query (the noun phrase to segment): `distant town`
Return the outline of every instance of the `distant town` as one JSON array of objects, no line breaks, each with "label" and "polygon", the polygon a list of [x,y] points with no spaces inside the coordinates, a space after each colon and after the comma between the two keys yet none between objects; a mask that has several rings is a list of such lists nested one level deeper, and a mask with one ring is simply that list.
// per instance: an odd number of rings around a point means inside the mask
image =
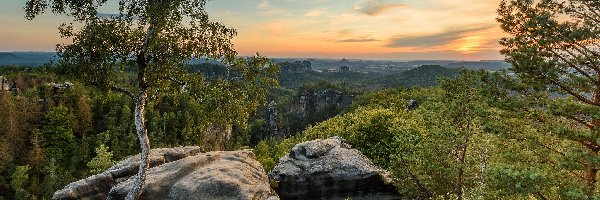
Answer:
[{"label": "distant town", "polygon": [[[459,60],[376,60],[348,59],[344,58],[338,59],[292,58],[273,58],[272,60],[276,63],[302,61],[310,61],[313,70],[320,72],[336,72],[344,70],[341,67],[347,67],[345,70],[367,73],[375,72],[386,73],[400,72],[416,68],[423,65],[437,65],[449,68],[482,69],[491,71],[495,71],[510,68],[510,64],[500,60],[461,61]],[[56,53],[52,52],[0,52],[0,65],[29,66],[33,67],[43,65],[50,62],[56,58]],[[205,63],[210,61],[200,59],[190,62],[193,64]]]}]

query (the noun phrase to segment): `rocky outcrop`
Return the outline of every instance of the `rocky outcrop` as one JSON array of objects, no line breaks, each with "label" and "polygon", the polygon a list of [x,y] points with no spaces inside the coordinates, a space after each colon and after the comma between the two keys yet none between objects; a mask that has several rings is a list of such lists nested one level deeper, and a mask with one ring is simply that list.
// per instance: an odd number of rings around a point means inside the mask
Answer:
[{"label": "rocky outcrop", "polygon": [[313,91],[306,91],[301,93],[299,97],[299,102],[302,108],[296,112],[304,113],[303,116],[310,112],[322,112],[334,108],[340,110],[347,107],[351,105],[356,95],[349,94],[345,92],[335,89],[329,88]]},{"label": "rocky outcrop", "polygon": [[294,199],[400,199],[398,192],[390,183],[390,178],[388,173],[384,170],[377,167],[367,158],[358,151],[343,143],[341,138],[335,137],[328,139],[311,141],[299,144],[294,147],[289,154],[281,158],[277,166],[270,172],[269,177],[277,182],[277,186],[276,190],[282,200]]},{"label": "rocky outcrop", "polygon": [[280,137],[279,130],[278,116],[277,109],[277,104],[275,101],[271,101],[268,106],[267,108],[268,122],[269,132],[271,132],[271,136],[272,135],[276,137]]},{"label": "rocky outcrop", "polygon": [[[185,147],[169,149],[159,149],[151,151],[151,169],[149,170],[142,195],[142,199],[266,199],[270,197],[270,189],[268,179],[261,166],[254,158],[254,154],[250,151],[215,152],[201,153],[198,147]],[[133,180],[139,164],[138,155],[123,161],[102,173],[70,184],[63,189],[55,193],[53,199],[107,199],[123,199],[132,186]]]}]

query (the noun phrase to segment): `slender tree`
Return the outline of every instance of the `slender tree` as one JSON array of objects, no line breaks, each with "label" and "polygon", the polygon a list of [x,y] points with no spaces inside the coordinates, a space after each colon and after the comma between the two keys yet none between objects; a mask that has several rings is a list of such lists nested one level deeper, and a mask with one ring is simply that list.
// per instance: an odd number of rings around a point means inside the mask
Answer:
[{"label": "slender tree", "polygon": [[439,112],[448,117],[446,124],[448,130],[451,134],[452,140],[454,144],[452,156],[456,161],[456,171],[455,186],[454,190],[458,200],[462,200],[465,186],[465,173],[467,166],[467,157],[470,146],[474,136],[482,132],[480,129],[482,117],[481,116],[485,109],[485,105],[481,95],[478,94],[482,83],[477,79],[482,76],[476,72],[462,71],[456,79],[443,79],[440,83],[442,89],[444,89],[444,105]]},{"label": "slender tree", "polygon": [[[498,10],[499,15],[497,19],[501,24],[501,28],[512,36],[502,39],[500,43],[506,48],[501,51],[513,66],[513,70],[521,80],[537,88],[568,96],[570,100],[562,101],[561,105],[550,106],[548,110],[556,115],[570,120],[577,125],[570,131],[555,131],[559,137],[579,143],[587,155],[581,158],[583,178],[587,184],[589,194],[594,195],[597,189],[597,176],[600,166],[598,154],[600,150],[600,79],[600,24],[600,1],[592,0],[503,0]],[[587,129],[587,131],[578,131],[578,129]]]},{"label": "slender tree", "polygon": [[[203,78],[194,73],[189,73],[185,67],[190,60],[204,58],[219,59],[238,72],[239,77],[229,77],[229,80],[242,80],[244,84],[236,85],[249,91],[241,97],[226,91],[220,93],[232,101],[241,101],[247,99],[264,99],[267,86],[277,84],[273,76],[261,76],[268,72],[274,74],[276,67],[265,58],[257,56],[251,59],[238,58],[231,41],[236,31],[219,23],[210,21],[204,8],[207,0],[28,0],[25,7],[27,19],[32,19],[48,10],[54,13],[72,17],[72,22],[63,24],[58,28],[62,37],[72,39],[74,43],[65,45],[56,45],[61,59],[59,63],[62,72],[78,78],[83,82],[105,90],[120,92],[132,98],[135,102],[134,119],[137,134],[141,148],[141,160],[132,191],[127,195],[126,199],[138,199],[141,193],[149,164],[148,158],[150,147],[144,114],[148,100],[162,92],[202,92]],[[98,9],[109,9],[116,6],[115,14],[100,13]],[[198,94],[199,102],[205,101],[203,94]],[[253,110],[248,108],[245,112]]]}]

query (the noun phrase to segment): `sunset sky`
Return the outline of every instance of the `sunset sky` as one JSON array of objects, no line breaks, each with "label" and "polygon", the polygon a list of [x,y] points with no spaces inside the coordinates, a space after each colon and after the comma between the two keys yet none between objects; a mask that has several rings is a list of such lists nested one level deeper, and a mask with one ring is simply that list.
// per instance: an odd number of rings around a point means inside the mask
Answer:
[{"label": "sunset sky", "polygon": [[[499,59],[503,58],[498,52],[501,48],[497,41],[504,36],[495,19],[500,0],[212,0],[207,5],[207,11],[212,19],[237,29],[238,35],[234,40],[235,47],[243,56],[256,52],[271,57],[338,58],[407,60],[424,59],[447,59],[466,60]],[[24,20],[24,0],[1,0],[0,8],[0,51],[53,51],[55,44],[67,41],[59,39],[57,26],[68,18],[47,14],[32,21]]]}]

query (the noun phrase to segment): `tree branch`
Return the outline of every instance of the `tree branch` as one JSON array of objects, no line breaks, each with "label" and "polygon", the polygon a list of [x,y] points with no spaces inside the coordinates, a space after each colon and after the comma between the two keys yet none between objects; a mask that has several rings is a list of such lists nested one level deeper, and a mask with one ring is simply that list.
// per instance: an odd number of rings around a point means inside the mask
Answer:
[{"label": "tree branch", "polygon": [[[578,71],[578,72],[584,76],[594,84],[598,82],[598,80],[595,80],[590,74],[586,72],[582,69],[576,65],[571,62],[567,61],[569,60],[565,58],[557,52],[551,49],[549,51],[554,54],[566,64]],[[569,54],[573,56],[570,52],[567,51]]]},{"label": "tree branch", "polygon": [[564,116],[567,118],[575,121],[589,128],[590,129],[594,129],[594,126],[590,123],[584,120],[577,118],[573,116]]},{"label": "tree branch", "polygon": [[538,191],[537,193],[536,191],[536,197],[537,195],[539,199],[543,200],[547,200],[547,199],[542,193]]},{"label": "tree branch", "polygon": [[[597,52],[589,49],[589,48],[582,44],[576,42],[575,44],[586,51],[590,53],[594,56],[596,57],[600,57],[600,54]],[[600,71],[600,69],[595,69],[599,71]]]},{"label": "tree branch", "polygon": [[[597,62],[593,60],[585,51],[591,52],[587,49],[587,48],[581,45],[576,42],[577,45],[571,45],[573,48],[574,49],[586,58],[591,65],[592,65],[591,68],[597,71],[599,71],[600,67],[595,63]],[[583,49],[580,49],[581,48]]]},{"label": "tree branch", "polygon": [[[533,153],[540,158],[544,159],[543,160],[543,162],[547,163],[553,167],[556,168],[560,168],[560,164],[550,159],[545,156],[541,155],[541,154],[534,150],[532,150]],[[559,154],[564,157],[568,156],[564,153],[547,146],[542,144],[542,143],[537,142],[538,145],[542,146],[542,147]],[[566,172],[575,177],[583,178],[582,176],[567,170]],[[584,164],[580,162],[579,162],[577,163]]]},{"label": "tree branch", "polygon": [[134,94],[130,91],[127,89],[119,87],[112,85],[111,84],[110,89],[111,91],[118,92],[122,93],[132,98],[132,99],[136,99]]},{"label": "tree branch", "polygon": [[[544,144],[540,142],[537,142],[539,146],[540,145],[542,147],[547,149],[551,151],[566,157],[567,155],[563,152],[557,150]],[[537,154],[535,151],[533,152]]]},{"label": "tree branch", "polygon": [[419,189],[425,196],[426,200],[427,199],[432,197],[432,194],[420,180],[410,169],[409,165],[404,159],[402,155],[400,155],[401,162],[404,166],[406,171],[410,177],[415,183]]},{"label": "tree branch", "polygon": [[185,91],[188,86],[188,82],[184,82],[175,78],[171,77],[164,77],[161,79],[166,80],[167,80],[172,82],[180,86],[182,92]]},{"label": "tree branch", "polygon": [[[588,9],[590,11],[598,18],[600,18],[600,14],[596,11],[598,8],[591,7],[589,3],[590,2],[586,2],[584,1],[583,3]],[[595,21],[597,21],[596,19]]]},{"label": "tree branch", "polygon": [[584,13],[580,12],[579,13],[576,9],[572,8],[568,10],[571,11],[571,12],[576,14],[580,16],[580,18],[586,18],[593,21],[597,23],[600,23],[600,20],[587,15]]},{"label": "tree branch", "polygon": [[590,105],[599,106],[600,106],[600,104],[592,101],[570,89],[569,88],[558,81],[551,78],[549,78],[547,79],[555,85],[559,87],[564,91],[575,97],[577,99],[581,101]]}]

